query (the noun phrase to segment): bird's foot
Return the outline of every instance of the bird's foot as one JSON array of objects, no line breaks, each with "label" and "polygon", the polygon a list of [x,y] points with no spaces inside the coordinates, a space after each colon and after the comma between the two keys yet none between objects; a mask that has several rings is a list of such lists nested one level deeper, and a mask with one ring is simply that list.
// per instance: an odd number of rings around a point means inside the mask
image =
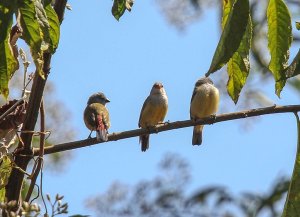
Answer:
[{"label": "bird's foot", "polygon": [[157,123],[159,124],[156,125],[166,125],[170,124],[170,120],[169,120],[165,122],[162,121]]},{"label": "bird's foot", "polygon": [[213,114],[209,116],[211,121],[210,122],[209,124],[214,124],[216,120],[216,116],[217,118],[216,114]]},{"label": "bird's foot", "polygon": [[87,139],[91,139],[92,137],[91,138],[92,131],[91,131],[88,137],[87,138]]}]

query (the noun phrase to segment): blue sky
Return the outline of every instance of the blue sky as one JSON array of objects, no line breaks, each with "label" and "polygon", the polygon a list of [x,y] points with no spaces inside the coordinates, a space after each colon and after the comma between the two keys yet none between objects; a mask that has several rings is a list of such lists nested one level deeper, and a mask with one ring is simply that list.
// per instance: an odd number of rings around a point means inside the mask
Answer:
[{"label": "blue sky", "polygon": [[[49,79],[54,82],[57,88],[57,97],[64,102],[71,113],[72,121],[77,133],[76,139],[85,139],[89,133],[82,120],[82,114],[89,96],[95,92],[103,91],[112,102],[108,105],[111,118],[110,132],[118,132],[137,128],[140,109],[154,82],[161,81],[164,85],[169,98],[169,110],[165,120],[173,121],[189,119],[189,104],[195,81],[207,72],[219,38],[218,11],[212,9],[205,12],[200,21],[192,25],[183,33],[178,32],[166,22],[154,0],[136,1],[131,13],[126,12],[118,23],[111,15],[111,1],[90,0],[92,1],[70,1],[73,11],[67,11],[62,25],[60,45],[52,60],[52,69]],[[296,147],[296,123],[293,114],[266,115],[256,120],[248,131],[242,130],[243,120],[224,122],[205,127],[202,147],[191,146],[192,128],[188,128],[164,132],[150,137],[150,149],[145,153],[141,153],[137,137],[84,148],[72,151],[74,156],[61,175],[45,170],[44,175],[44,192],[54,196],[57,192],[64,195],[69,207],[70,214],[93,214],[84,207],[84,200],[105,191],[112,182],[116,180],[132,185],[143,179],[149,179],[157,174],[157,164],[166,152],[178,153],[190,161],[193,177],[190,190],[212,184],[226,185],[230,191],[237,193],[246,191],[267,192],[274,179],[281,175],[291,175]],[[282,99],[278,99],[274,93],[273,83],[268,83],[263,87],[277,104],[298,104],[300,99],[287,86],[282,93]],[[221,105],[226,107],[228,111],[235,111],[237,107],[226,99],[221,99]],[[217,71],[212,78],[219,76]]]}]

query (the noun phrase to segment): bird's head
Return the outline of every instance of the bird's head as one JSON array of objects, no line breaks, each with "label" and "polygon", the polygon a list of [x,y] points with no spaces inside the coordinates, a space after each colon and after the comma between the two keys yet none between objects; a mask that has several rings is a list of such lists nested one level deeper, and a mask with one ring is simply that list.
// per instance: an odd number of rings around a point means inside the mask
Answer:
[{"label": "bird's head", "polygon": [[197,81],[195,84],[195,87],[198,87],[204,84],[209,84],[213,85],[213,81],[208,77],[203,77],[205,78],[201,78],[198,80]]},{"label": "bird's head", "polygon": [[158,82],[156,82],[156,84],[155,82],[152,88],[151,91],[150,95],[151,94],[156,94],[165,93],[165,91],[162,83]]},{"label": "bird's head", "polygon": [[99,103],[103,105],[104,105],[109,102],[111,101],[101,92],[97,92],[99,93],[96,93],[90,96],[87,103],[89,105],[93,103]]}]

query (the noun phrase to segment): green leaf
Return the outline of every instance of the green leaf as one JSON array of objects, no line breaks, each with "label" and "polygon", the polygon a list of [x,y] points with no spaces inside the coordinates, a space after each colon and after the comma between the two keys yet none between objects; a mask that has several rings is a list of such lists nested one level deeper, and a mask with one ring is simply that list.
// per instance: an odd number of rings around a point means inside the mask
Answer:
[{"label": "green leaf", "polygon": [[294,166],[293,172],[288,192],[283,212],[282,217],[288,217],[297,216],[299,215],[300,205],[300,172],[299,174],[300,168],[300,124],[299,117],[297,113],[294,113],[296,117],[297,125],[298,138],[297,147],[297,151]]},{"label": "green leaf", "polygon": [[252,27],[251,16],[249,15],[248,23],[245,34],[244,35],[240,45],[238,49],[234,54],[230,60],[229,60],[227,69],[229,77],[229,79],[227,85],[227,89],[228,93],[236,105],[241,91],[246,82],[247,76],[248,78],[250,68],[249,55],[249,51],[251,46],[252,32]]},{"label": "green leaf", "polygon": [[232,8],[233,2],[235,0],[223,0],[223,9],[222,24],[222,29],[224,29],[226,23],[229,15]]},{"label": "green leaf", "polygon": [[37,2],[40,0],[25,0],[20,2],[19,8],[20,14],[20,24],[23,30],[22,36],[31,49],[31,54],[34,61],[36,67],[36,71],[38,72],[40,76],[44,78],[44,73],[42,69],[43,65],[43,51],[49,47],[45,44],[44,37],[47,37],[47,27],[45,23],[45,19],[43,18],[44,14],[39,7],[40,6]]},{"label": "green leaf", "polygon": [[46,13],[44,9],[44,5],[42,4],[41,0],[33,0],[36,17],[37,22],[38,22],[41,33],[42,39],[42,48],[43,50],[47,50],[49,46],[50,37],[50,33],[49,32],[50,26],[48,22]]},{"label": "green leaf", "polygon": [[7,98],[9,93],[8,84],[9,81],[16,70],[18,65],[16,60],[13,54],[9,41],[9,36],[10,30],[12,26],[13,17],[13,13],[12,9],[4,7],[3,5],[0,5],[0,94],[4,95],[5,98]]},{"label": "green leaf", "polygon": [[18,66],[17,62],[14,56],[9,43],[6,39],[5,41],[1,42],[0,43],[0,93],[4,95],[5,98],[7,98],[9,93],[8,84],[9,81],[13,75],[16,70],[17,70]]},{"label": "green leaf", "polygon": [[286,68],[289,56],[289,48],[291,44],[292,38],[291,18],[288,9],[283,0],[270,0],[267,10],[268,30],[268,47],[270,51],[271,56],[271,60],[269,64],[269,68],[273,75],[276,83],[275,86],[276,93],[280,98],[280,94],[286,82],[285,74],[284,73],[284,69]]},{"label": "green leaf", "polygon": [[1,188],[3,189],[0,189],[0,202],[4,202],[5,200],[5,188]]},{"label": "green leaf", "polygon": [[298,52],[295,57],[291,64],[285,69],[285,74],[287,78],[293,77],[300,74],[300,50],[299,48]]},{"label": "green leaf", "polygon": [[114,0],[112,8],[112,13],[115,18],[115,19],[119,21],[120,18],[124,13],[126,9],[126,0]]},{"label": "green leaf", "polygon": [[49,51],[53,54],[58,46],[60,35],[60,23],[57,15],[55,11],[52,7],[50,3],[52,2],[50,1],[48,1],[46,5],[45,3],[45,10],[49,25]]},{"label": "green leaf", "polygon": [[0,159],[0,189],[4,188],[7,185],[8,179],[12,169],[11,161],[9,157],[5,155]]},{"label": "green leaf", "polygon": [[219,69],[229,61],[229,60],[237,50],[240,44],[244,34],[245,33],[250,11],[249,10],[249,0],[236,0],[228,16],[228,18],[224,28],[220,39],[213,57],[210,68],[206,74],[208,76]]},{"label": "green leaf", "polygon": [[38,20],[36,18],[35,6],[33,1],[31,0],[26,0],[22,1],[19,1],[21,5],[19,5],[20,15],[20,23],[23,30],[22,36],[26,42],[30,47],[32,49],[36,52],[40,51],[43,39],[42,34]]}]

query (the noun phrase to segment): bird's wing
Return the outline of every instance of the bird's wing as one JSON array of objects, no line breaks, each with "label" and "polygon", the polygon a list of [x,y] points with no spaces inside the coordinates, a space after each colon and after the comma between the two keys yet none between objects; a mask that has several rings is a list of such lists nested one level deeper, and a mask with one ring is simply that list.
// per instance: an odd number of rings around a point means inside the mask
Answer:
[{"label": "bird's wing", "polygon": [[109,113],[106,107],[103,108],[104,110],[102,114],[104,124],[106,128],[106,129],[110,128],[110,126]]},{"label": "bird's wing", "polygon": [[[190,107],[191,105],[191,104],[196,94],[197,90],[196,86],[193,91],[193,93],[191,98]],[[190,117],[192,120],[191,114]],[[191,113],[191,112],[190,111],[190,113]]]},{"label": "bird's wing", "polygon": [[143,117],[143,112],[144,112],[146,107],[150,102],[151,98],[150,100],[150,96],[148,96],[144,102],[140,113],[139,121],[138,126],[141,127],[140,123],[141,121],[142,115]]}]

